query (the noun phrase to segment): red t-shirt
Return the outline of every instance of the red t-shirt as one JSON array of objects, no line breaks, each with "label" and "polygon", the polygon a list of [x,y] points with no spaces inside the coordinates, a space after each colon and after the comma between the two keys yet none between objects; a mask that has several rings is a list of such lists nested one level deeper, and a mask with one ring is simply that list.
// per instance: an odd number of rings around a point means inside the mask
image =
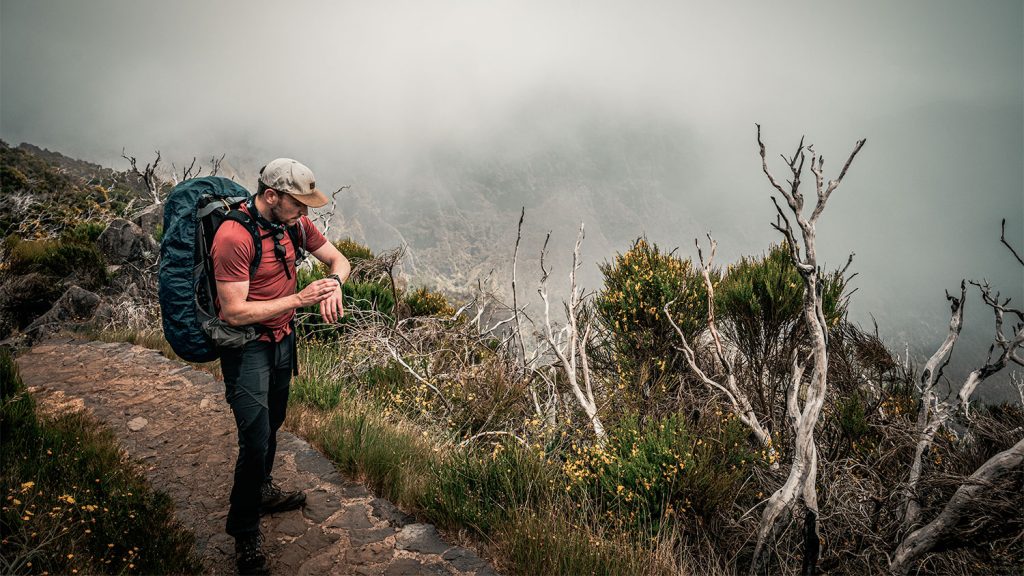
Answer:
[{"label": "red t-shirt", "polygon": [[[249,268],[255,254],[251,233],[238,222],[227,220],[217,230],[211,249],[211,255],[215,280],[229,282],[250,281],[247,301],[260,301],[271,300],[292,295],[296,290],[295,254],[290,235],[285,233],[279,243],[285,247],[289,272],[287,276],[284,266],[276,256],[274,250],[274,239],[270,236],[263,238],[261,261],[253,278],[249,278]],[[259,323],[270,329],[273,341],[279,341],[291,331],[289,324],[294,314],[292,310]],[[306,250],[313,253],[328,241],[309,219],[303,215],[299,223],[305,231]],[[261,237],[268,234],[269,230],[259,227]],[[271,338],[265,335],[260,338],[267,341]],[[249,213],[244,204],[241,211]]]}]

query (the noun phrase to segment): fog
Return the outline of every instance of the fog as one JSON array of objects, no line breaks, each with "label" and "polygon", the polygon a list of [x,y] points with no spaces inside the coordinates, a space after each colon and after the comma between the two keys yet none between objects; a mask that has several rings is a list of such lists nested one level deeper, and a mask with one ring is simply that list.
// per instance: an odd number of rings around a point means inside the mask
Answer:
[{"label": "fog", "polygon": [[[223,154],[244,175],[276,156],[296,157],[312,167],[325,190],[347,185],[384,206],[416,191],[426,169],[444,171],[447,158],[489,167],[576,145],[585,158],[595,139],[621,140],[614,150],[643,148],[645,176],[629,175],[641,192],[620,202],[648,206],[641,214],[606,214],[597,229],[606,240],[584,248],[590,279],[598,277],[595,265],[628,248],[623,239],[646,233],[665,247],[692,254],[692,238],[715,232],[723,262],[762,250],[777,238],[768,184],[757,157],[754,124],[761,123],[770,154],[791,153],[802,134],[826,157],[826,173],[834,176],[859,137],[869,140],[819,223],[819,246],[828,265],[838,268],[853,251],[858,278],[850,317],[869,326],[873,316],[887,342],[911,342],[918,357],[942,340],[949,314],[943,291],[956,289],[961,278],[987,279],[1017,302],[1024,300],[1024,270],[999,242],[999,221],[1006,217],[1008,241],[1024,247],[1024,5],[1018,0],[967,3],[958,1],[860,2],[842,6],[819,2],[644,2],[295,2],[1,1],[0,6],[0,137],[12,145],[24,141],[123,170],[122,147],[143,159],[156,148],[177,162]],[[991,318],[974,291],[967,309],[968,331],[975,340],[989,338]],[[532,241],[558,222],[526,206]],[[571,245],[573,228],[555,229],[558,250]],[[514,199],[504,198],[510,229],[519,213]]]}]

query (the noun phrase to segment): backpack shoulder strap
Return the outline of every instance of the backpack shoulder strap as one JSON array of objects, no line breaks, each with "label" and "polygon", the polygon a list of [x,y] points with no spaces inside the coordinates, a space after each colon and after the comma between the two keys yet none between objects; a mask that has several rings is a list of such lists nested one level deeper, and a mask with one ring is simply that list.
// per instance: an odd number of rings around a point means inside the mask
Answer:
[{"label": "backpack shoulder strap", "polygon": [[293,226],[288,227],[288,232],[294,248],[295,254],[296,268],[305,259],[307,249],[306,245],[307,237],[305,228],[302,223],[302,219],[300,219]]},{"label": "backpack shoulder strap", "polygon": [[254,277],[262,258],[262,242],[257,225],[254,219],[244,212],[237,209],[232,209],[224,215],[225,220],[229,220],[234,221],[242,225],[250,234],[252,238],[254,249],[254,256],[252,261],[250,262],[249,271],[250,280]]}]

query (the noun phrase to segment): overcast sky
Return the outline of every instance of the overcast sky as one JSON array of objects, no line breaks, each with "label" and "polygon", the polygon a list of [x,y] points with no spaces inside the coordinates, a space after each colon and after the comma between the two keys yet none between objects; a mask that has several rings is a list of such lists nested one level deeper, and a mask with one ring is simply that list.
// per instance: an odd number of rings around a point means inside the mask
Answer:
[{"label": "overcast sky", "polygon": [[[12,145],[24,141],[122,169],[121,148],[143,158],[156,148],[176,161],[224,153],[238,164],[258,164],[277,156],[297,157],[313,167],[325,189],[349,183],[361,172],[406,170],[424,155],[446,145],[503,151],[519,129],[523,111],[542,109],[546,123],[584,108],[602,116],[660,122],[681,128],[699,168],[678,192],[712,231],[737,222],[746,233],[718,239],[725,257],[759,251],[778,236],[768,225],[774,214],[754,143],[754,122],[761,123],[771,153],[791,152],[802,133],[828,158],[826,173],[834,174],[859,137],[869,141],[821,221],[819,236],[825,258],[839,266],[854,251],[862,288],[853,313],[860,318],[889,309],[940,328],[949,312],[942,294],[964,278],[988,278],[1021,301],[1024,273],[999,242],[999,219],[1008,218],[1008,234],[1017,247],[1024,245],[1024,6],[1020,0],[953,1],[795,2],[275,2],[3,0],[0,6],[0,137]],[[671,238],[672,217],[653,225],[663,242],[686,247],[707,230],[683,230]],[[519,133],[516,146],[531,146]]]}]

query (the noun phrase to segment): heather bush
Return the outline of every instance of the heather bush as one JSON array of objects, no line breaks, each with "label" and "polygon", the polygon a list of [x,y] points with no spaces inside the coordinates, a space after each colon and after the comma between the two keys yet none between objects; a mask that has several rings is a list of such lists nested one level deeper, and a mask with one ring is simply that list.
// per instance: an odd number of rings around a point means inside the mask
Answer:
[{"label": "heather bush", "polygon": [[[805,329],[802,306],[804,283],[793,262],[787,244],[771,245],[766,255],[741,258],[738,262],[727,267],[715,291],[715,307],[720,329],[739,351],[749,395],[758,413],[774,420],[777,425],[783,425],[781,411],[784,406],[781,396],[787,383],[791,351],[800,343]],[[821,276],[823,295],[823,310],[829,326],[836,328],[845,314],[846,304],[843,298],[845,282],[839,270]]]},{"label": "heather bush", "polygon": [[654,405],[662,404],[654,396],[657,391],[668,392],[663,386],[667,377],[678,373],[685,365],[685,359],[676,349],[679,337],[664,312],[664,307],[672,301],[669,312],[688,339],[693,340],[707,325],[707,294],[702,276],[689,259],[681,259],[673,253],[664,252],[644,238],[638,238],[628,251],[615,257],[614,261],[599,266],[604,278],[603,289],[596,295],[593,306],[597,316],[608,332],[613,361],[621,381],[623,394],[635,397],[645,413]]},{"label": "heather bush", "polygon": [[729,414],[705,415],[700,425],[688,421],[681,414],[675,414],[643,424],[634,416],[624,418],[610,434],[606,444],[574,445],[563,466],[568,491],[582,494],[595,505],[602,520],[640,536],[655,534],[666,525],[682,520],[717,525],[728,516],[732,506],[743,493],[745,480],[760,456],[748,447],[746,429]]},{"label": "heather bush", "polygon": [[456,310],[442,293],[431,291],[425,287],[421,287],[404,295],[402,299],[403,303],[408,307],[408,312],[410,317],[418,317],[435,316],[450,317],[454,315]]},{"label": "heather bush", "polygon": [[346,238],[334,242],[335,247],[354,264],[361,260],[372,260],[375,256],[372,250],[367,246],[355,241],[350,238]]}]

